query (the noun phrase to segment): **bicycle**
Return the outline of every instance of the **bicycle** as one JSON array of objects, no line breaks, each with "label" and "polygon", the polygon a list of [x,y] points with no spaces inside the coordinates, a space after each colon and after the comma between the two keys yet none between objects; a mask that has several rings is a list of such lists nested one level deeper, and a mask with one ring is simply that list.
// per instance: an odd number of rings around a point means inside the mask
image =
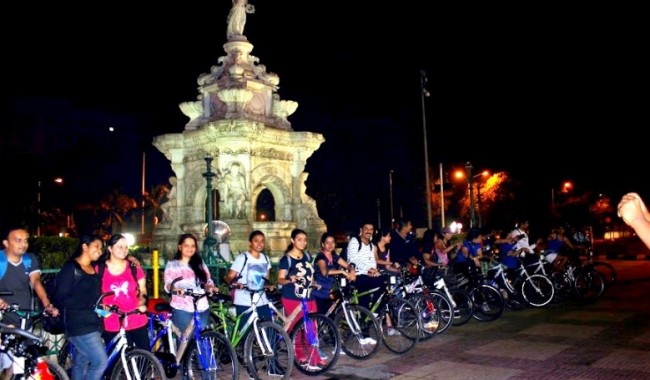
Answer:
[{"label": "bicycle", "polygon": [[[382,341],[387,348],[393,353],[402,354],[408,352],[419,342],[422,328],[422,320],[417,308],[414,304],[406,299],[400,297],[396,291],[398,282],[397,275],[393,274],[389,275],[383,274],[385,286],[378,298],[372,302],[369,310],[376,316],[381,328],[382,337]],[[363,291],[353,289],[351,303],[358,305],[360,298],[380,291],[381,287],[377,287]],[[384,324],[389,325],[390,322],[392,329],[384,328]]]},{"label": "bicycle", "polygon": [[[107,314],[116,313],[119,317],[120,325],[120,329],[117,335],[106,344],[106,350],[108,357],[108,363],[104,375],[110,370],[110,380],[124,379],[128,380],[147,379],[166,379],[164,369],[161,363],[152,352],[142,349],[136,348],[128,344],[124,322],[126,316],[141,312],[137,309],[128,312],[124,312],[114,305],[103,305],[101,300],[110,295],[114,295],[114,292],[106,292],[101,294],[95,304],[95,310],[104,310]],[[74,345],[68,340],[63,346],[57,358],[60,366],[67,370],[71,369],[75,351]]]},{"label": "bicycle", "polygon": [[[206,292],[195,292],[191,289],[180,290],[178,295],[184,295],[192,298],[194,309],[193,318],[185,330],[181,331],[173,322],[171,318],[171,308],[168,302],[159,302],[154,307],[154,312],[148,312],[149,322],[148,327],[150,339],[150,349],[163,365],[166,376],[171,377],[175,376],[179,368],[185,368],[185,375],[190,378],[213,379],[226,379],[230,378],[235,380],[239,378],[239,370],[235,351],[227,337],[220,333],[202,325],[197,307],[198,301],[202,298],[209,296]],[[182,278],[177,278],[170,284],[170,289],[174,290],[174,284]],[[177,348],[176,341],[177,337],[181,337],[181,343]]]},{"label": "bicycle", "polygon": [[0,352],[7,354],[14,362],[13,379],[21,379],[26,377],[31,379],[52,380],[69,380],[69,377],[65,370],[55,361],[46,358],[47,349],[42,338],[24,329],[12,327],[4,323],[0,323]]},{"label": "bicycle", "polygon": [[333,320],[339,332],[341,344],[341,348],[345,354],[353,358],[362,360],[367,359],[374,355],[379,347],[378,343],[380,336],[381,326],[378,320],[370,310],[362,306],[356,304],[352,304],[352,294],[356,289],[353,283],[348,283],[347,278],[338,274],[331,293],[333,301],[332,304],[324,315]]},{"label": "bicycle", "polygon": [[[313,284],[303,288],[300,306],[295,309],[290,315],[285,315],[278,293],[270,295],[276,302],[269,302],[269,307],[274,320],[282,325],[284,330],[290,335],[295,354],[294,359],[296,368],[304,374],[314,376],[319,375],[327,371],[335,365],[340,355],[341,347],[341,338],[337,327],[331,319],[322,314],[313,312],[303,312],[308,310],[307,300],[313,287],[318,285]],[[298,317],[302,313],[302,318]]]},{"label": "bicycle", "polygon": [[587,258],[582,264],[583,267],[590,267],[594,268],[597,272],[601,274],[605,282],[605,286],[610,286],[616,282],[617,277],[617,273],[614,267],[610,264],[606,262],[602,261],[598,261],[594,260],[594,253],[592,248],[587,248]]},{"label": "bicycle", "polygon": [[[229,304],[232,300],[229,295],[216,294],[211,297],[215,301],[211,308],[211,322],[214,328],[223,332],[233,348],[241,347],[241,342],[245,339],[242,351],[243,363],[247,368],[248,374],[256,379],[266,378],[265,375],[271,377],[280,375],[282,379],[289,379],[293,368],[294,358],[294,350],[290,344],[291,340],[287,332],[280,326],[274,322],[261,320],[257,312],[257,305],[265,289],[250,289],[245,285],[241,288],[251,293],[251,306],[240,315],[235,315],[234,308],[231,313]],[[246,323],[240,327],[241,322],[245,315],[249,317]]]},{"label": "bicycle", "polygon": [[522,260],[518,259],[519,265],[515,272],[518,275],[512,283],[507,277],[505,270],[507,267],[501,263],[497,263],[488,269],[488,277],[492,285],[496,284],[499,288],[507,291],[508,295],[519,301],[517,298],[521,298],[527,304],[534,307],[546,306],[554,298],[555,288],[551,280],[546,276],[539,274],[529,274]]}]

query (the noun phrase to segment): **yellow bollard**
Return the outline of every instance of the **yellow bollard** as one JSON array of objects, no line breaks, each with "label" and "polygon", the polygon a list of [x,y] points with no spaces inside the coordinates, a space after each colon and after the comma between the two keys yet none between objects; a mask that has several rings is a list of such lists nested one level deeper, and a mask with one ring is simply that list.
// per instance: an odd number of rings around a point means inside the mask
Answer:
[{"label": "yellow bollard", "polygon": [[158,298],[159,296],[159,251],[154,249],[152,253],[153,278],[153,298]]}]

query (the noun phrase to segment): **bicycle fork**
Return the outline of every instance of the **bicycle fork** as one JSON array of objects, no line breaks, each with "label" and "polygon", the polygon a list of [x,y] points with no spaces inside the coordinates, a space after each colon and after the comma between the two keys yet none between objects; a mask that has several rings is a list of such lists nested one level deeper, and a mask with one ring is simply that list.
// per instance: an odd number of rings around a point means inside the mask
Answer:
[{"label": "bicycle fork", "polygon": [[265,329],[260,330],[258,327],[258,320],[255,320],[253,324],[253,329],[257,342],[258,342],[263,355],[267,357],[271,357],[274,356],[273,350],[266,331]]}]

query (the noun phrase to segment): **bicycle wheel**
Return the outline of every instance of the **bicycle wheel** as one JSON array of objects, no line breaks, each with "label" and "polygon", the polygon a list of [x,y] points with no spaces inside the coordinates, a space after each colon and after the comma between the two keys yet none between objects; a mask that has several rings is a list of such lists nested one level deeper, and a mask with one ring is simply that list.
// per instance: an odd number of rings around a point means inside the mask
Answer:
[{"label": "bicycle wheel", "polygon": [[47,363],[49,371],[52,375],[55,380],[69,380],[69,378],[68,374],[64,368],[55,361],[50,359],[44,359]]},{"label": "bicycle wheel", "polygon": [[615,269],[610,263],[604,262],[595,261],[591,263],[592,267],[601,274],[604,280],[606,286],[611,286],[616,281],[617,277],[617,273]]},{"label": "bicycle wheel", "polygon": [[528,276],[530,277],[523,281],[521,289],[521,293],[525,301],[530,305],[536,307],[546,306],[553,298],[555,290],[553,284],[549,278],[545,276],[537,274]]},{"label": "bicycle wheel", "polygon": [[474,304],[474,309],[473,318],[484,322],[497,320],[501,316],[505,308],[505,301],[499,290],[491,285],[484,284],[471,290],[470,295]]},{"label": "bicycle wheel", "polygon": [[437,290],[430,290],[430,295],[434,303],[434,307],[439,310],[440,316],[440,323],[436,331],[437,335],[445,331],[452,325],[453,317],[455,312],[453,307],[449,299],[444,293]]},{"label": "bicycle wheel", "polygon": [[436,307],[431,295],[430,294],[417,293],[413,294],[408,294],[409,299],[413,304],[419,314],[422,321],[423,327],[420,331],[419,340],[427,340],[434,336],[441,324],[441,317],[439,308]]},{"label": "bicycle wheel", "polygon": [[250,330],[244,344],[244,361],[248,371],[249,376],[259,379],[268,379],[280,377],[283,379],[289,379],[293,368],[294,356],[294,350],[291,344],[291,339],[287,333],[281,326],[274,322],[268,321],[264,322],[258,321],[257,326],[257,331]]},{"label": "bicycle wheel", "polygon": [[[413,304],[405,299],[394,298],[388,301],[388,307],[382,308],[380,319],[382,326],[382,340],[385,346],[392,352],[399,354],[407,352],[413,348],[419,340],[421,321],[417,310]],[[390,321],[391,328],[387,328]]]},{"label": "bicycle wheel", "polygon": [[[335,365],[340,355],[341,345],[341,339],[337,328],[335,324],[330,318],[318,313],[310,313],[308,316],[308,324],[306,325],[301,317],[291,331],[291,339],[295,352],[295,358],[296,368],[304,374],[314,376],[319,375],[327,371]],[[311,338],[313,335],[315,339]]]},{"label": "bicycle wheel", "polygon": [[149,379],[153,380],[160,379],[166,379],[163,366],[157,359],[154,354],[148,351],[140,349],[127,349],[126,355],[127,369],[123,365],[122,360],[117,360],[115,365],[111,374],[111,380],[142,379]]},{"label": "bicycle wheel", "polygon": [[600,273],[594,269],[584,268],[576,275],[574,286],[576,293],[581,301],[590,302],[595,302],[604,293],[605,285],[605,281]]},{"label": "bicycle wheel", "polygon": [[340,307],[339,311],[335,314],[334,322],[337,327],[342,345],[341,349],[349,356],[355,359],[366,359],[375,354],[379,346],[380,336],[380,326],[379,322],[372,312],[363,306],[347,304],[345,307]]},{"label": "bicycle wheel", "polygon": [[226,337],[222,334],[218,332],[209,330],[203,330],[200,336],[200,341],[193,340],[185,357],[185,366],[188,378],[193,379],[239,379],[239,365],[235,351]]},{"label": "bicycle wheel", "polygon": [[66,372],[70,378],[71,373],[73,353],[74,347],[70,342],[66,340],[66,341],[61,348],[57,356],[57,362]]},{"label": "bicycle wheel", "polygon": [[471,297],[465,290],[459,289],[455,289],[451,291],[452,297],[456,305],[452,321],[452,326],[460,326],[465,324],[471,319],[474,312],[474,304]]}]

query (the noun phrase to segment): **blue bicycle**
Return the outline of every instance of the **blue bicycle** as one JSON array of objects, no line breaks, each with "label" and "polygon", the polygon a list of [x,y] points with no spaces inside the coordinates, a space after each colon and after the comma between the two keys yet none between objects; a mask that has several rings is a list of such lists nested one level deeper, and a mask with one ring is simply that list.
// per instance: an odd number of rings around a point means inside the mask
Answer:
[{"label": "blue bicycle", "polygon": [[[166,379],[164,368],[154,354],[146,350],[136,348],[128,344],[124,322],[126,316],[141,312],[137,309],[128,312],[124,312],[114,305],[106,305],[102,304],[102,300],[109,295],[114,295],[113,291],[101,294],[95,305],[96,310],[105,310],[108,314],[113,313],[118,314],[121,328],[118,333],[111,341],[106,344],[106,351],[108,355],[108,363],[106,371],[104,375],[112,380]],[[58,355],[58,362],[68,373],[71,369],[75,351],[74,345],[70,341],[66,341]]]},{"label": "blue bicycle", "polygon": [[[193,319],[183,333],[173,323],[171,319],[171,308],[168,302],[161,302],[154,306],[155,313],[149,313],[149,330],[151,346],[151,350],[163,365],[166,375],[171,378],[175,376],[179,368],[184,368],[186,377],[192,379],[239,379],[239,368],[236,353],[227,337],[219,332],[209,329],[201,324],[197,304],[200,299],[209,295],[204,291],[196,292],[191,289],[178,289],[176,294],[187,296],[192,298],[194,309]],[[178,278],[171,282],[170,289],[174,290],[174,284],[182,278]],[[182,336],[180,345],[176,346],[177,337]]]}]

